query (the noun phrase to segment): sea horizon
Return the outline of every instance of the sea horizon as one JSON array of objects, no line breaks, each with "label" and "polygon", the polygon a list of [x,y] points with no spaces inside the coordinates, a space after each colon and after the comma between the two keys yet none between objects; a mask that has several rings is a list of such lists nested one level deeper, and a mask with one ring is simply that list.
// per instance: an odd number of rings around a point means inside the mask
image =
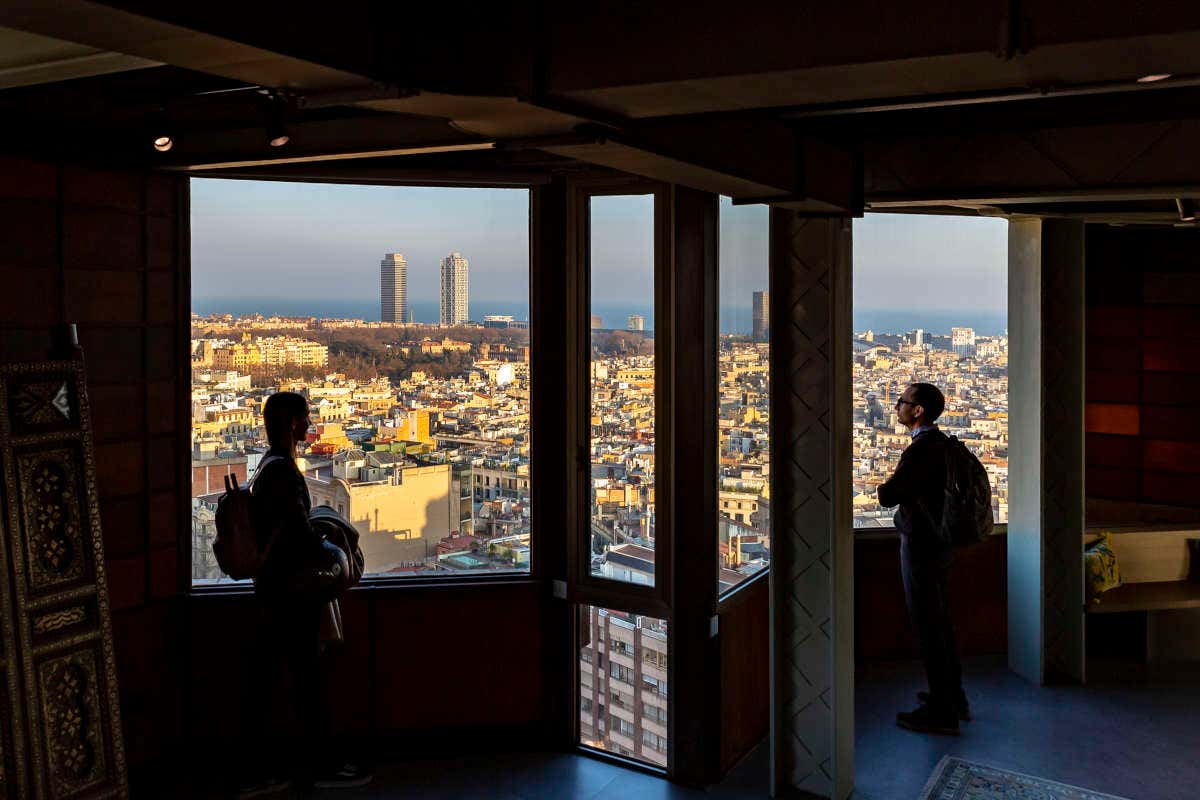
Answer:
[{"label": "sea horizon", "polygon": [[[360,319],[364,321],[380,321],[379,301],[337,298],[219,297],[193,297],[192,311],[203,316],[220,313],[248,316],[256,314],[271,316]],[[997,336],[1007,330],[1007,311],[923,309],[867,309],[854,310],[853,329],[856,334],[871,330],[877,333],[899,334],[920,328],[933,335],[949,335],[951,327],[971,327],[979,336]],[[626,304],[597,304],[591,310],[601,317],[601,327],[608,329],[625,329],[628,316],[635,314],[644,316],[646,330],[654,328],[654,314],[650,305]],[[470,319],[481,322],[486,315],[511,315],[516,321],[527,321],[530,317],[528,300],[490,300],[470,303]],[[719,331],[729,334],[750,334],[752,330],[752,309],[749,303],[742,305],[721,305]],[[413,323],[434,324],[439,323],[440,307],[438,300],[415,300],[410,303]]]}]

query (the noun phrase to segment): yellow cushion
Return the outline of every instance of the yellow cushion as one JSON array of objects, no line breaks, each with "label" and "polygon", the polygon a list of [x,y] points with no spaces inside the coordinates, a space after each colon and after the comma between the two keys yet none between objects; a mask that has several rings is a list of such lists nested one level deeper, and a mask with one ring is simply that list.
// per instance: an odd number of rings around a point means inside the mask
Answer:
[{"label": "yellow cushion", "polygon": [[1120,585],[1121,579],[1116,555],[1111,545],[1111,533],[1105,532],[1100,534],[1100,538],[1087,547],[1084,552],[1086,590],[1089,603],[1100,603],[1099,595]]}]

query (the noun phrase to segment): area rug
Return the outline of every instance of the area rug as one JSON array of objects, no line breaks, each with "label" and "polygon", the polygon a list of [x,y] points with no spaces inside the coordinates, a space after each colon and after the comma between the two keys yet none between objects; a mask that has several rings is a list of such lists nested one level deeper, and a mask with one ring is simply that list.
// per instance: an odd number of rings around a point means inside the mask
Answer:
[{"label": "area rug", "polygon": [[946,755],[938,764],[918,800],[1126,800],[1116,796],[1038,778]]}]

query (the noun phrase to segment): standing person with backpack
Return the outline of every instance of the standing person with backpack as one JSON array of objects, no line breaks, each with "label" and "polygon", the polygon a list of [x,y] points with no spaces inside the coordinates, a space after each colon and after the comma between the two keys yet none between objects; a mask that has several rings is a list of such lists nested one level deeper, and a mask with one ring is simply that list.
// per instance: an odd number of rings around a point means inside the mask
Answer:
[{"label": "standing person with backpack", "polygon": [[[895,403],[898,421],[908,428],[913,441],[904,452],[892,477],[878,488],[878,500],[883,507],[899,506],[893,521],[900,536],[901,570],[907,607],[918,638],[928,682],[928,691],[917,693],[921,704],[915,711],[897,713],[898,726],[926,733],[959,734],[959,720],[969,720],[969,706],[962,685],[962,672],[950,615],[947,580],[953,560],[953,542],[943,523],[954,523],[963,513],[961,497],[948,492],[948,484],[954,484],[957,460],[967,450],[955,439],[945,436],[935,423],[945,407],[944,395],[935,385],[917,382],[909,386]],[[990,522],[990,496],[987,511]]]},{"label": "standing person with backpack", "polygon": [[247,713],[244,727],[247,745],[243,752],[252,759],[237,795],[243,798],[264,796],[287,788],[288,782],[280,779],[267,744],[273,689],[283,681],[284,663],[292,676],[294,706],[301,725],[301,747],[285,759],[303,770],[316,788],[347,788],[369,784],[371,773],[334,757],[329,739],[329,710],[321,678],[321,623],[331,598],[311,587],[321,583],[323,538],[310,523],[311,500],[305,479],[296,464],[296,443],[303,440],[311,424],[306,398],[293,392],[278,392],[268,397],[262,413],[270,448],[252,482],[252,513],[262,560],[253,577],[259,609],[259,631],[251,651],[250,679],[243,707]]}]

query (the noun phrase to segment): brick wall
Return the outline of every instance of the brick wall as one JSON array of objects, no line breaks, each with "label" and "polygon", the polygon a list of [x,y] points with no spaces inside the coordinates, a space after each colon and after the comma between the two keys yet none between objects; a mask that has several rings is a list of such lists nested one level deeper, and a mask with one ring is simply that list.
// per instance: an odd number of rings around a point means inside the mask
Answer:
[{"label": "brick wall", "polygon": [[187,211],[180,178],[163,174],[108,170],[0,157],[0,360],[43,360],[51,346],[53,328],[63,322],[78,322],[94,416],[98,478],[127,753],[133,768],[162,754],[182,730],[182,626],[175,598],[180,590],[180,532],[188,473],[180,448],[188,421],[179,394],[186,287],[179,285],[186,255],[186,230],[179,225]]},{"label": "brick wall", "polygon": [[1087,295],[1086,474],[1090,525],[1200,517],[1200,381],[1200,235],[1200,230],[1169,228],[1122,228],[1094,225],[1087,228]]}]

